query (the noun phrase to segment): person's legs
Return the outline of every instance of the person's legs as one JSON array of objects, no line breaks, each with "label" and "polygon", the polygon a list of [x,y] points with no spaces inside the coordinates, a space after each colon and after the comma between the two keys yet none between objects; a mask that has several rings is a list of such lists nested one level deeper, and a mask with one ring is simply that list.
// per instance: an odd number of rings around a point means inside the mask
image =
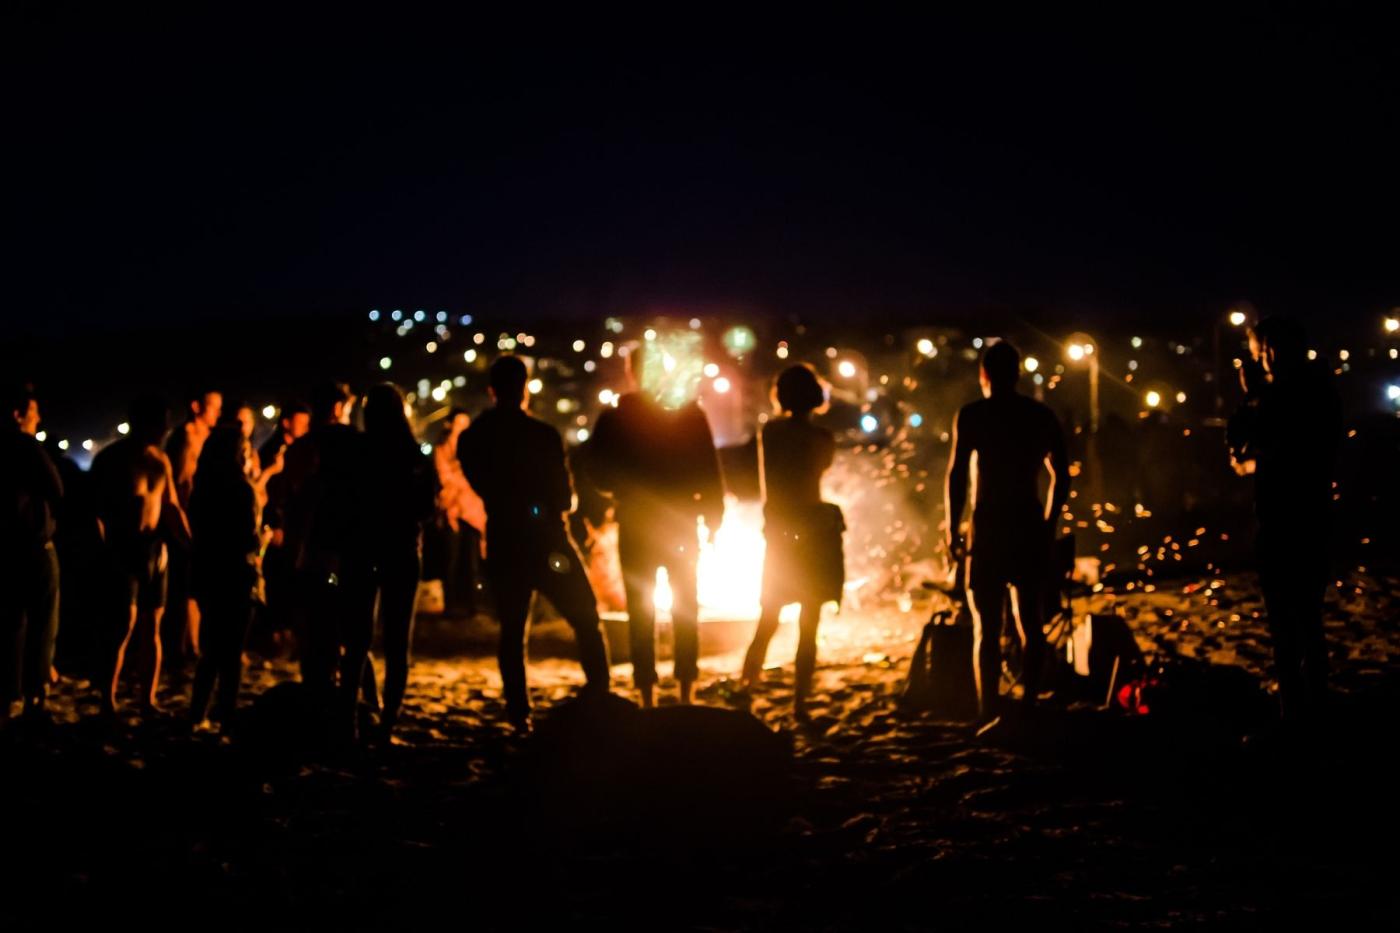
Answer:
[{"label": "person's legs", "polygon": [[672,551],[679,555],[667,564],[673,603],[671,615],[672,622],[675,676],[679,684],[681,703],[690,703],[692,686],[698,676],[698,660],[699,656],[697,570],[694,548]]},{"label": "person's legs", "polygon": [[150,669],[149,682],[142,696],[143,705],[147,711],[159,712],[158,693],[163,657],[161,626],[165,611],[164,606],[159,606],[152,609],[150,614],[152,621],[152,663]]},{"label": "person's legs", "polygon": [[309,571],[301,574],[297,583],[297,620],[300,626],[298,641],[300,678],[317,703],[327,706],[334,692],[337,655],[336,616],[338,598],[337,587],[330,584],[324,575]]},{"label": "person's legs", "polygon": [[1329,659],[1323,617],[1323,605],[1328,584],[1324,576],[1315,572],[1310,576],[1300,577],[1298,597],[1299,615],[1299,637],[1303,679],[1308,715],[1316,717],[1326,712]]},{"label": "person's legs", "polygon": [[806,700],[810,693],[816,663],[817,645],[817,634],[822,607],[822,603],[803,603],[800,608],[798,645],[796,654],[795,707],[799,714],[804,713]]},{"label": "person's legs", "polygon": [[[0,725],[9,720],[11,704],[22,696],[23,659],[25,654],[26,634],[25,601],[17,586],[11,585],[0,590]],[[7,557],[4,561],[5,566],[16,567],[16,560]]]},{"label": "person's legs", "polygon": [[1260,583],[1263,594],[1268,625],[1273,643],[1275,675],[1279,685],[1280,715],[1285,722],[1295,722],[1303,717],[1306,704],[1303,671],[1303,651],[1300,638],[1303,627],[1299,588],[1294,577],[1295,568],[1266,551],[1260,554]]},{"label": "person's legs", "polygon": [[[236,711],[243,672],[243,651],[253,616],[253,607],[246,599],[235,599],[230,602],[231,610],[225,620],[226,629],[219,637],[219,661],[217,698],[214,717],[226,724],[231,721]],[[208,628],[206,612],[206,633]]]},{"label": "person's legs", "polygon": [[1002,656],[1000,640],[1004,586],[979,585],[977,589],[969,587],[966,593],[968,607],[973,623],[973,651],[974,673],[977,688],[980,718],[988,721],[1000,712],[1000,687]]},{"label": "person's legs", "polygon": [[335,729],[345,738],[354,739],[356,735],[358,705],[373,632],[375,588],[375,579],[369,567],[354,567],[341,575],[336,600],[338,607],[340,658],[338,694]]},{"label": "person's legs", "polygon": [[655,618],[654,595],[657,566],[650,558],[649,549],[619,529],[619,556],[627,606],[630,657],[633,670],[634,684],[640,694],[644,706],[650,706],[657,678],[655,663]]},{"label": "person's legs", "polygon": [[1040,587],[1033,581],[1027,580],[1011,587],[1011,601],[1013,617],[1017,627],[1022,656],[1021,682],[1023,687],[1023,702],[1028,707],[1034,705],[1038,696],[1044,667],[1044,657],[1046,646],[1042,614],[1043,606]]},{"label": "person's legs", "polygon": [[26,712],[43,708],[46,698],[59,622],[59,567],[56,550],[51,542],[37,554],[32,578],[25,583],[30,587],[27,602],[23,649],[24,653],[22,683]]},{"label": "person's legs", "polygon": [[410,658],[412,635],[420,572],[420,564],[417,552],[413,551],[399,556],[381,575],[380,615],[385,663],[383,721],[386,728],[391,727],[396,720],[406,688]]},{"label": "person's legs", "polygon": [[781,607],[765,605],[761,609],[761,613],[753,639],[746,653],[743,666],[742,679],[748,686],[757,683],[760,679],[770,642],[779,627],[779,616]]},{"label": "person's legs", "polygon": [[610,671],[606,646],[603,637],[597,607],[597,599],[583,566],[583,561],[571,542],[565,542],[567,550],[558,552],[566,558],[566,562],[553,562],[540,583],[540,590],[564,617],[574,631],[580,661],[590,693],[607,693],[610,683]]},{"label": "person's legs", "polygon": [[227,621],[224,617],[226,608],[222,600],[211,600],[203,617],[204,629],[204,639],[201,653],[196,663],[189,713],[190,721],[197,724],[204,720],[208,711],[209,700],[213,692],[215,683],[220,673],[220,655],[222,648],[221,640]]},{"label": "person's legs", "polygon": [[488,568],[500,627],[497,658],[508,715],[515,723],[527,719],[530,712],[525,663],[525,644],[527,624],[534,587],[524,554],[519,560],[512,560],[494,549]]}]

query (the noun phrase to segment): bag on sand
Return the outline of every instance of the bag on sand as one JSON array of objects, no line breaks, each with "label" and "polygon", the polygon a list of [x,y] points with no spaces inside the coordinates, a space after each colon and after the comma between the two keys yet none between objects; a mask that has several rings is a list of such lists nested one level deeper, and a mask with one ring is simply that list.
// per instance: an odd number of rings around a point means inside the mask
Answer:
[{"label": "bag on sand", "polygon": [[935,613],[923,629],[919,644],[911,660],[907,680],[899,702],[906,709],[928,711],[953,719],[965,719],[975,716],[977,708],[972,649],[973,633],[970,620],[962,617],[966,614],[941,611]]}]

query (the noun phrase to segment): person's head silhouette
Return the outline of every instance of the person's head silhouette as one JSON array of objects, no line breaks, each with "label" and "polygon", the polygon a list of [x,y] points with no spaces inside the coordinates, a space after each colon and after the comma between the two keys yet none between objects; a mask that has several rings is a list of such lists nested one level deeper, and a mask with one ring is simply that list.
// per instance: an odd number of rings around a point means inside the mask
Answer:
[{"label": "person's head silhouette", "polygon": [[1014,392],[1019,376],[1021,361],[1021,355],[1015,347],[1005,340],[997,340],[983,351],[979,371],[979,379],[984,395],[989,397]]},{"label": "person's head silhouette", "polygon": [[802,415],[824,411],[828,403],[828,388],[810,365],[804,363],[790,366],[781,372],[775,381],[773,391],[773,402],[780,411],[796,415]]},{"label": "person's head silhouette", "polygon": [[131,436],[137,439],[140,443],[150,445],[161,445],[168,429],[168,411],[164,400],[155,396],[142,396],[131,403],[128,410],[128,418]]},{"label": "person's head silhouette", "polygon": [[1287,378],[1305,366],[1307,362],[1306,331],[1296,319],[1282,316],[1271,316],[1259,322],[1251,330],[1251,349],[1257,348],[1258,359],[1271,380],[1282,377]]},{"label": "person's head silhouette", "polygon": [[492,364],[489,371],[490,391],[497,406],[503,408],[519,407],[524,408],[528,400],[529,370],[524,360],[516,356],[506,355],[497,358]]}]

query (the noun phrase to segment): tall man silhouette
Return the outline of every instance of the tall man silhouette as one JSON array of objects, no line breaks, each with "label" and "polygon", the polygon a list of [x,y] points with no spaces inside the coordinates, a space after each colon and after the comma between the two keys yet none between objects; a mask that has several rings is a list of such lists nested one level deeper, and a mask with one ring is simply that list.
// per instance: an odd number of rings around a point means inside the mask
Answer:
[{"label": "tall man silhouette", "polygon": [[527,414],[529,372],[521,358],[502,355],[490,367],[490,388],[495,404],[461,433],[456,450],[468,482],[484,501],[487,518],[487,576],[494,593],[500,625],[498,659],[509,720],[519,731],[529,731],[530,711],[525,668],[526,625],[534,592],[544,594],[573,628],[589,693],[606,693],[610,674],[594,593],[577,550],[566,529],[565,517],[574,507],[574,492],[559,431]]},{"label": "tall man silhouette", "polygon": [[1282,718],[1291,727],[1320,715],[1327,691],[1327,651],[1321,610],[1329,576],[1328,555],[1333,475],[1342,429],[1339,399],[1326,366],[1307,360],[1305,332],[1295,320],[1273,317],[1260,322],[1250,333],[1251,354],[1264,373],[1264,381],[1231,424],[1239,434],[1232,460],[1237,473],[1255,476],[1258,529],[1257,548],[1261,586],[1274,649]]},{"label": "tall man silhouette", "polygon": [[[983,727],[995,724],[1000,714],[1001,630],[1005,594],[1009,588],[1024,661],[1024,705],[1035,704],[1045,645],[1043,626],[1043,595],[1055,525],[1069,495],[1067,454],[1060,424],[1048,406],[1017,393],[1021,357],[1015,346],[999,340],[983,351],[979,375],[984,398],[961,408],[954,423],[954,450],[948,466],[945,490],[949,551],[956,559],[967,555],[967,598],[974,625],[974,665]],[[960,529],[970,477],[974,491],[971,538],[964,546]],[[1038,486],[1042,470],[1049,470],[1051,484],[1047,503],[1041,503]]]}]

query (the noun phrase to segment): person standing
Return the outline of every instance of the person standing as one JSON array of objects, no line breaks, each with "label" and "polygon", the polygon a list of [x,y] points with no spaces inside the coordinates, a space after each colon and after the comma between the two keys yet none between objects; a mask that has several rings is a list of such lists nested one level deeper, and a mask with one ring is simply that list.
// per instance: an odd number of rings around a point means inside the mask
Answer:
[{"label": "person standing", "polygon": [[[438,487],[433,462],[423,454],[409,423],[405,398],[397,386],[385,383],[368,390],[364,411],[365,441],[369,486],[373,491],[367,501],[367,537],[385,659],[385,672],[381,727],[386,738],[395,725],[406,687],[421,566],[422,524],[434,515]],[[366,666],[372,632],[361,629],[353,633],[346,646],[347,657],[355,653]],[[372,678],[372,667],[363,672]]]},{"label": "person standing", "polygon": [[564,519],[574,506],[573,487],[559,431],[527,414],[529,372],[523,359],[502,355],[490,368],[490,389],[495,405],[476,419],[460,437],[457,452],[467,479],[484,500],[487,517],[487,572],[494,594],[501,629],[498,659],[509,720],[519,732],[530,729],[530,709],[525,670],[525,635],[533,593],[543,593],[573,628],[589,694],[607,693],[610,673],[595,596]]},{"label": "person standing", "polygon": [[1231,424],[1238,434],[1232,461],[1237,474],[1255,476],[1258,570],[1274,651],[1281,715],[1286,727],[1314,724],[1325,710],[1328,658],[1322,612],[1329,574],[1329,550],[1334,472],[1342,431],[1341,402],[1325,365],[1307,359],[1306,335],[1300,323],[1288,318],[1272,317],[1259,322],[1249,333],[1251,355],[1263,372],[1263,382]]},{"label": "person standing", "polygon": [[[341,738],[354,740],[356,719],[354,713],[364,661],[340,653],[341,646],[372,624],[373,600],[372,567],[368,553],[368,452],[363,434],[348,423],[355,397],[344,383],[329,383],[319,388],[312,397],[312,429],[286,451],[284,473],[286,496],[284,548],[297,576],[302,625],[299,637],[301,678]],[[342,702],[336,703],[337,668]]]},{"label": "person standing", "polygon": [[828,390],[810,365],[791,365],[776,378],[772,400],[782,415],[761,425],[758,444],[759,474],[764,508],[766,548],[759,624],[744,661],[743,680],[750,685],[759,681],[770,640],[778,629],[780,608],[793,602],[800,605],[794,710],[799,719],[804,719],[815,666],[818,626],[823,603],[841,599],[844,580],[842,537],[844,525],[839,507],[821,500],[821,477],[834,461],[835,441],[830,431],[813,423],[812,416],[827,406]]},{"label": "person standing", "polygon": [[0,591],[0,727],[10,719],[13,702],[22,698],[25,719],[43,716],[59,621],[59,565],[54,543],[55,519],[65,491],[58,470],[35,436],[40,423],[39,405],[31,386],[25,385],[16,390],[6,405],[10,416],[0,428],[0,484],[6,504],[0,517],[0,561],[6,569],[7,583]]},{"label": "person standing", "polygon": [[247,477],[247,461],[252,449],[237,425],[222,425],[214,429],[203,445],[199,466],[200,481],[192,492],[189,515],[193,537],[192,570],[193,593],[204,607],[201,652],[196,668],[190,708],[191,724],[202,724],[217,681],[218,691],[211,719],[227,727],[235,711],[242,674],[242,655],[247,632],[260,588],[260,560],[265,539],[261,533],[260,509],[252,481]]},{"label": "person standing", "polygon": [[[984,350],[978,375],[984,398],[964,406],[956,416],[945,488],[948,551],[955,560],[966,556],[967,599],[974,626],[974,666],[982,730],[995,725],[1002,711],[1000,692],[1002,657],[1000,640],[1005,599],[1008,589],[1023,656],[1023,710],[1033,706],[1037,698],[1045,648],[1043,597],[1056,525],[1069,495],[1068,459],[1061,425],[1050,408],[1016,391],[1022,359],[1018,350],[1007,341],[997,341]],[[975,456],[975,477],[970,540],[964,543],[960,528]],[[1047,503],[1039,501],[1038,480],[1047,469],[1051,480]]]},{"label": "person standing", "polygon": [[[643,387],[624,394],[613,409],[604,411],[597,421],[588,458],[588,476],[600,490],[611,495],[616,504],[619,556],[627,606],[630,653],[635,685],[644,708],[653,705],[657,674],[655,663],[655,588],[658,569],[665,567],[672,595],[672,627],[674,635],[674,669],[681,703],[689,703],[699,671],[697,570],[700,542],[697,522],[702,520],[707,534],[717,531],[723,516],[723,483],[712,433],[705,413],[693,399],[669,410]],[[650,350],[639,348],[627,355],[629,374],[635,372],[633,359]]]},{"label": "person standing", "polygon": [[472,422],[468,413],[460,409],[453,409],[445,422],[441,439],[434,447],[433,455],[440,488],[438,507],[442,545],[439,549],[446,611],[473,615],[477,608],[476,594],[486,517],[484,504],[466,478],[456,452],[459,439]]},{"label": "person standing", "polygon": [[282,647],[292,627],[295,599],[294,572],[284,546],[284,511],[286,503],[286,491],[283,473],[286,453],[290,446],[309,432],[311,419],[310,410],[304,403],[292,402],[282,404],[277,427],[259,449],[259,461],[263,471],[261,477],[264,493],[263,524],[272,534],[264,556],[263,569],[266,603],[261,618],[276,646]]},{"label": "person standing", "polygon": [[[166,443],[165,452],[173,470],[176,496],[182,509],[187,513],[197,474],[199,457],[204,443],[221,419],[223,410],[223,395],[218,391],[204,390],[189,400],[186,422],[172,432]],[[187,548],[177,546],[170,549],[168,578],[170,611],[164,621],[163,644],[167,658],[176,662],[171,666],[172,676],[181,677],[185,673],[181,663],[199,654],[200,607],[191,590],[190,568],[191,556]]]},{"label": "person standing", "polygon": [[189,549],[190,535],[187,517],[176,496],[173,468],[161,447],[167,428],[167,409],[160,399],[142,398],[132,404],[129,414],[130,433],[102,449],[94,459],[91,470],[108,577],[115,606],[108,646],[103,705],[104,716],[115,714],[118,689],[126,655],[143,614],[151,620],[152,661],[148,681],[142,692],[142,707],[148,712],[159,712],[157,697],[163,656],[160,632],[166,601],[168,554],[170,547]]}]

